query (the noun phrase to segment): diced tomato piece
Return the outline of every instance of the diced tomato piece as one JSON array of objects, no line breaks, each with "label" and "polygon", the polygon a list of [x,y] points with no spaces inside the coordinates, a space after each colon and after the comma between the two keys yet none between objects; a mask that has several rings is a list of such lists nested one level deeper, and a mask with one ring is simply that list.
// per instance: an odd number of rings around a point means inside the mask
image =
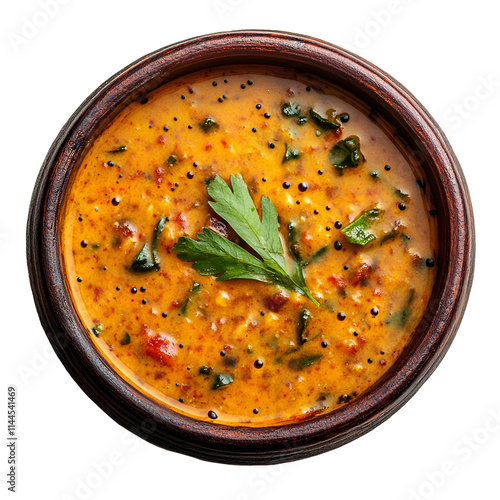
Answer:
[{"label": "diced tomato piece", "polygon": [[351,339],[344,339],[340,344],[340,348],[345,352],[351,355],[354,355],[359,350],[359,346],[357,341],[355,341],[357,340],[353,338]]},{"label": "diced tomato piece", "polygon": [[345,289],[346,285],[346,282],[344,278],[336,275],[331,275],[327,280],[334,284],[334,286],[338,289]]},{"label": "diced tomato piece", "polygon": [[354,272],[352,276],[351,283],[354,286],[356,286],[363,281],[368,280],[372,273],[373,269],[371,265],[365,262],[363,262]]},{"label": "diced tomato piece", "polygon": [[146,335],[145,350],[146,354],[166,365],[171,365],[177,355],[178,350],[178,346],[174,339],[170,335],[163,333],[155,333],[144,325],[143,326],[143,330]]},{"label": "diced tomato piece", "polygon": [[266,307],[270,310],[274,312],[277,312],[282,309],[283,306],[288,302],[289,298],[281,294],[277,294],[266,297],[264,300],[264,303]]}]

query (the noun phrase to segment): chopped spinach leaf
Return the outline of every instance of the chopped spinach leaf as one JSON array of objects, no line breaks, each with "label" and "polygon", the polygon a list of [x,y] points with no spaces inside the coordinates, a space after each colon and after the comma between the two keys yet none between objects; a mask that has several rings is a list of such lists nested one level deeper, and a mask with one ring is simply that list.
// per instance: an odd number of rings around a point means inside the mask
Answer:
[{"label": "chopped spinach leaf", "polygon": [[127,150],[127,146],[121,146],[113,150],[107,152],[110,153],[116,153],[125,152]]},{"label": "chopped spinach leaf", "polygon": [[408,194],[404,192],[400,189],[398,188],[394,188],[394,191],[397,196],[403,199],[409,197],[409,194]]},{"label": "chopped spinach leaf", "polygon": [[129,333],[127,332],[125,332],[121,340],[120,339],[120,344],[122,345],[126,345],[130,343],[131,342],[131,338]]},{"label": "chopped spinach leaf", "polygon": [[283,104],[282,109],[283,114],[288,117],[292,117],[297,118],[297,124],[301,125],[305,124],[308,120],[303,114],[300,105],[297,103],[293,103],[287,102]]},{"label": "chopped spinach leaf", "polygon": [[303,265],[305,267],[319,260],[327,253],[329,246],[330,245],[326,245],[315,252]]},{"label": "chopped spinach leaf", "polygon": [[212,387],[213,390],[220,389],[218,388],[224,387],[232,383],[234,380],[232,376],[227,374],[220,373],[215,375],[214,380]]},{"label": "chopped spinach leaf", "polygon": [[339,174],[343,174],[343,169],[355,167],[362,161],[365,161],[364,157],[360,150],[360,145],[359,138],[354,135],[338,142],[329,152],[329,161],[337,170]]},{"label": "chopped spinach leaf", "polygon": [[204,132],[207,133],[211,131],[215,130],[219,128],[219,126],[212,118],[208,117],[203,122],[199,123],[199,125]]},{"label": "chopped spinach leaf", "polygon": [[386,320],[385,324],[394,324],[400,328],[404,327],[410,315],[411,311],[411,306],[414,300],[415,296],[415,289],[411,289],[406,303],[402,310],[397,313],[393,315],[388,319]]},{"label": "chopped spinach leaf", "polygon": [[199,374],[204,375],[210,375],[211,371],[209,367],[207,366],[203,366],[199,368]]},{"label": "chopped spinach leaf", "polygon": [[400,232],[402,227],[401,223],[398,220],[392,230],[387,233],[381,238],[380,245],[395,238]]},{"label": "chopped spinach leaf", "polygon": [[288,364],[289,368],[296,371],[299,371],[308,367],[312,365],[321,359],[323,355],[312,355],[290,360]]},{"label": "chopped spinach leaf", "polygon": [[180,313],[184,316],[186,315],[188,306],[190,302],[196,294],[200,292],[201,286],[198,282],[194,282],[187,297],[181,306]]},{"label": "chopped spinach leaf", "polygon": [[310,322],[311,318],[311,314],[307,309],[303,309],[299,314],[297,325],[297,335],[299,344],[304,344],[308,339],[307,332],[307,328]]},{"label": "chopped spinach leaf", "polygon": [[302,262],[302,259],[299,248],[299,234],[296,225],[292,221],[288,221],[288,245],[289,251],[292,256],[296,262]]},{"label": "chopped spinach leaf", "polygon": [[134,259],[130,267],[130,270],[140,273],[155,270],[159,270],[160,266],[159,257],[158,258],[157,248],[159,237],[165,225],[166,220],[164,218],[160,218],[154,229],[153,233],[151,249],[149,243],[145,243],[141,250]]},{"label": "chopped spinach leaf", "polygon": [[349,243],[356,244],[364,246],[376,238],[376,236],[366,230],[370,228],[374,221],[378,220],[383,212],[384,211],[376,207],[365,212],[350,224],[340,231],[346,236]]},{"label": "chopped spinach leaf", "polygon": [[285,143],[285,153],[283,158],[282,161],[283,164],[291,160],[299,158],[299,153],[297,149],[288,147],[287,143]]},{"label": "chopped spinach leaf", "polygon": [[313,122],[319,127],[324,130],[333,130],[338,129],[341,125],[336,118],[329,119],[323,118],[320,114],[316,112],[311,108],[309,110],[309,114]]},{"label": "chopped spinach leaf", "polygon": [[99,323],[100,324],[95,324],[94,327],[90,329],[93,334],[97,337],[99,337],[99,334],[103,331],[104,327],[103,325]]},{"label": "chopped spinach leaf", "polygon": [[403,233],[401,233],[401,237],[405,245],[408,245],[409,240],[411,239],[410,236],[407,235]]}]

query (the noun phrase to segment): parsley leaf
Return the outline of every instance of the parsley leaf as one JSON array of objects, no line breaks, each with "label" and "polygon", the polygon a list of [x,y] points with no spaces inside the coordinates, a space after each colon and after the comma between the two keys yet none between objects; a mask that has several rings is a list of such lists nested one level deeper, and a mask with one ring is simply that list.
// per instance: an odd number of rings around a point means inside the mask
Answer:
[{"label": "parsley leaf", "polygon": [[262,221],[259,215],[245,183],[241,175],[230,175],[231,188],[217,175],[207,188],[208,194],[214,199],[209,204],[214,211],[229,224],[238,235],[243,240],[258,254],[259,258],[251,254],[239,246],[207,228],[197,235],[197,241],[182,235],[172,249],[181,260],[194,262],[193,267],[202,275],[218,275],[217,280],[222,281],[234,279],[251,279],[266,283],[271,283],[297,292],[310,299],[316,306],[320,305],[308,289],[304,278],[303,267],[300,263],[292,262],[292,269],[288,270],[278,229],[278,222],[276,210],[271,200],[263,196],[261,200]]}]

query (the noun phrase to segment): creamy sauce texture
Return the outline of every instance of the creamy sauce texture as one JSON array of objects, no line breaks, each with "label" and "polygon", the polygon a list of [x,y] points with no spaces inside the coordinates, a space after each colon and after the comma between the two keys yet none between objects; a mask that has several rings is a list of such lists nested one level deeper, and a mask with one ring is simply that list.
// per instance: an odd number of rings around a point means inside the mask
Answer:
[{"label": "creamy sauce texture", "polygon": [[[79,314],[102,353],[126,380],[169,407],[199,419],[232,425],[264,426],[285,423],[335,409],[354,400],[386,374],[413,335],[431,295],[436,269],[436,220],[430,194],[417,164],[379,123],[369,117],[364,105],[323,81],[290,70],[235,66],[199,72],[173,81],[124,109],[92,144],[74,177],[66,200],[61,239],[67,279]],[[195,239],[205,226],[253,252],[210,207],[207,186],[216,174],[228,183],[231,174],[241,175],[260,214],[261,196],[269,197],[277,210],[280,236],[286,260],[302,259],[306,284],[320,307],[296,291],[252,280],[217,281],[215,276],[203,276],[171,250],[182,235]],[[332,147],[355,135],[362,157],[357,166],[340,169],[331,164]],[[154,231],[161,219],[166,223],[157,240],[157,268],[135,273],[130,266],[146,244],[151,249]],[[349,242],[343,230],[373,208],[378,214],[364,230],[376,238],[364,245]],[[341,123],[338,130],[313,119],[310,108],[325,120]],[[286,112],[288,103],[297,113]]]}]

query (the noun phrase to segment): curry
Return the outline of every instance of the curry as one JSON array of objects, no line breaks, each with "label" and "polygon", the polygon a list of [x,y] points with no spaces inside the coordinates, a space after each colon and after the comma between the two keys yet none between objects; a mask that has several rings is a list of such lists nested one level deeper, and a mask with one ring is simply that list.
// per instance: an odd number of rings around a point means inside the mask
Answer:
[{"label": "curry", "polygon": [[428,304],[436,274],[437,224],[431,196],[416,159],[395,138],[395,134],[354,97],[324,81],[288,69],[228,66],[204,71],[179,78],[129,104],[94,141],[72,179],[65,202],[61,235],[65,271],[75,306],[92,339],[110,364],[132,385],[168,407],[198,419],[230,425],[265,426],[286,423],[333,410],[350,403],[382,379],[409,342]]}]

